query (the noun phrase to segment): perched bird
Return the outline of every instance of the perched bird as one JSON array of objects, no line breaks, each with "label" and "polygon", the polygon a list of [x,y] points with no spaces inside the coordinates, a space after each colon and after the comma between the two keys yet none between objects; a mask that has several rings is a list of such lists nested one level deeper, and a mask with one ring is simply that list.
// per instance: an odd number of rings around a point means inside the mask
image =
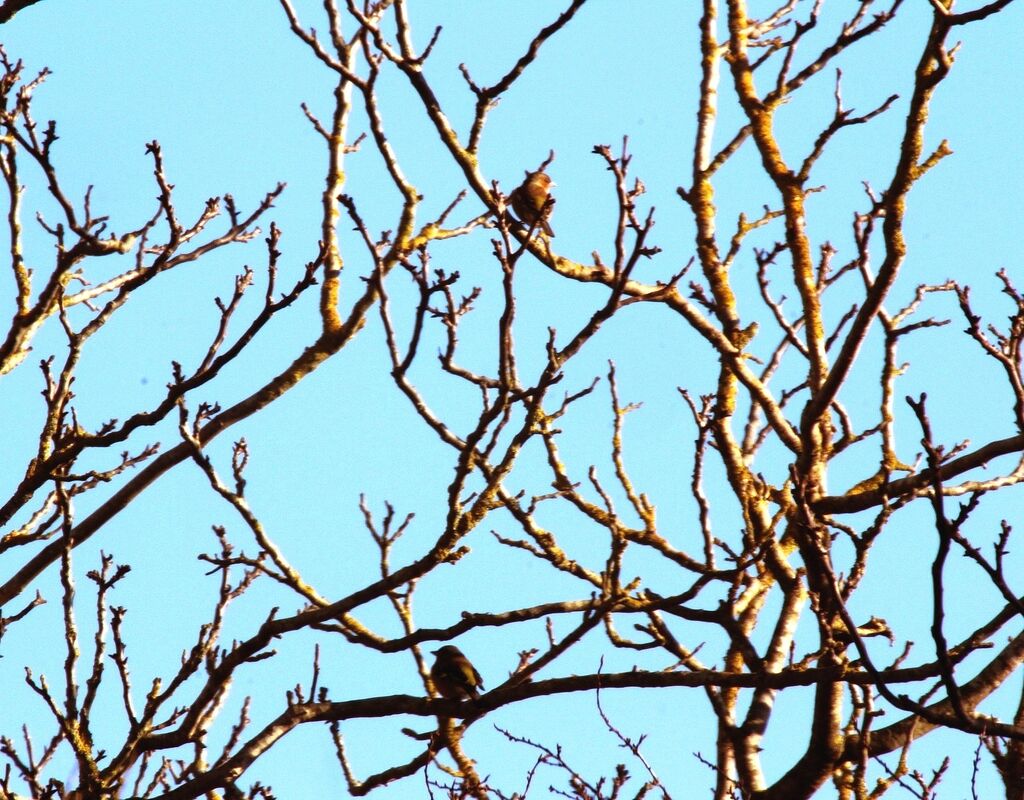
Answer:
[{"label": "perched bird", "polygon": [[[894,636],[891,629],[883,618],[872,616],[867,623],[858,626],[856,630],[861,639],[878,636],[883,636],[889,640],[890,644],[894,643]],[[853,637],[845,623],[841,618],[835,618],[831,625],[831,632],[834,640],[842,645],[847,646],[853,642]]]},{"label": "perched bird", "polygon": [[478,699],[480,690],[484,689],[482,678],[472,664],[458,648],[452,645],[446,645],[432,653],[437,657],[431,669],[431,678],[437,691],[446,699]]},{"label": "perched bird", "polygon": [[541,171],[528,173],[523,183],[511,192],[508,199],[515,213],[522,223],[530,227],[538,227],[546,234],[553,237],[554,234],[547,220],[551,213],[550,190],[555,185],[547,174]]}]

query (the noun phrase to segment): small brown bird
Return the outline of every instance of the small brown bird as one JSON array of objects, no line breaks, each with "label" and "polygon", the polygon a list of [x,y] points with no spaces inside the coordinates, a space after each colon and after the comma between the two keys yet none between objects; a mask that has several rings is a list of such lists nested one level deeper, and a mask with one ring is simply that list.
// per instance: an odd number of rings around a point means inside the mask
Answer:
[{"label": "small brown bird", "polygon": [[551,187],[556,186],[547,174],[541,171],[527,173],[524,182],[511,193],[508,198],[515,213],[521,222],[529,227],[538,227],[547,235],[553,238],[554,234],[547,220],[550,215],[552,205],[549,201]]},{"label": "small brown bird", "polygon": [[485,690],[481,676],[461,651],[453,645],[446,645],[432,653],[437,657],[431,671],[431,678],[437,691],[445,698],[462,700],[479,698],[479,690]]}]

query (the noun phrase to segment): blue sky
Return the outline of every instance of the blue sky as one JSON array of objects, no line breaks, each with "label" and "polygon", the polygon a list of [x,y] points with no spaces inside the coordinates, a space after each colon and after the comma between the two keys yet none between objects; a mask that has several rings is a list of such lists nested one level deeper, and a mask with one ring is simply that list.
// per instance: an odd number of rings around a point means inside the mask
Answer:
[{"label": "blue sky", "polygon": [[[281,287],[288,286],[315,255],[325,152],[298,104],[324,115],[330,107],[332,78],[291,33],[279,4],[266,0],[144,2],[43,0],[0,30],[9,55],[54,73],[36,93],[35,116],[59,123],[56,163],[71,196],[94,184],[93,201],[118,232],[141,225],[156,208],[147,141],[160,140],[182,217],[196,216],[209,196],[229,192],[248,209],[280,180],[288,186],[269,216],[283,229]],[[693,253],[693,223],[674,190],[688,182],[698,81],[696,13],[687,3],[594,1],[553,40],[491,115],[481,150],[481,170],[508,191],[553,148],[558,201],[553,220],[559,250],[578,260],[611,255],[615,200],[610,176],[592,148],[629,136],[633,170],[648,187],[641,206],[658,208],[654,240],[664,252],[637,270],[642,281],[667,280]],[[417,517],[394,555],[398,564],[415,557],[443,526],[445,493],[454,462],[390,382],[380,322],[375,315],[356,341],[282,399],[210,446],[225,474],[232,440],[244,435],[252,450],[248,497],[276,541],[321,591],[337,597],[357,587],[377,563],[357,505],[361,492],[379,517],[386,500]],[[1022,283],[1017,222],[1022,177],[1019,35],[1024,14],[1018,2],[1000,16],[966,28],[953,73],[936,95],[928,131],[930,147],[947,137],[955,153],[927,176],[910,198],[910,256],[892,305],[909,301],[915,285],[953,278],[972,285],[974,300],[1000,324],[1010,310],[992,274],[1003,266]],[[126,624],[139,687],[174,663],[214,598],[214,586],[195,556],[216,546],[209,526],[226,523],[237,542],[253,547],[236,515],[210,492],[195,465],[181,464],[75,555],[79,572],[95,567],[100,548],[134,567],[115,600],[131,609]],[[565,374],[566,390],[583,388],[615,359],[622,399],[645,404],[627,420],[626,457],[636,481],[659,506],[659,520],[688,547],[699,548],[688,487],[693,426],[675,387],[711,392],[718,359],[680,319],[648,306],[628,309],[609,324]],[[226,295],[243,264],[261,270],[266,253],[259,240],[215,254],[146,287],[94,340],[76,383],[77,405],[88,427],[154,404],[162,395],[173,359],[196,365],[219,318],[212,297]],[[930,14],[926,1],[913,0],[882,35],[842,59],[844,102],[864,112],[896,92],[901,100],[873,124],[842,132],[820,164],[815,181],[829,188],[809,201],[811,235],[851,254],[850,213],[864,206],[862,181],[882,187],[891,172],[914,62]],[[414,3],[418,47],[436,24],[444,28],[426,71],[457,130],[464,133],[473,103],[456,66],[464,62],[479,83],[497,79],[560,8],[551,2]],[[896,396],[928,391],[933,421],[943,442],[1011,436],[1013,419],[997,372],[963,338],[954,297],[931,299],[927,314],[954,319],[946,328],[906,342],[902,356],[912,363]],[[474,534],[472,554],[450,582],[442,571],[422,581],[416,617],[421,627],[449,625],[463,609],[486,611],[558,599],[579,590],[493,543],[488,530],[515,535],[510,518],[498,516]],[[512,783],[532,761],[530,752],[501,750],[490,722],[549,744],[560,740],[581,764],[603,765],[620,756],[597,720],[592,697],[583,695],[513,707],[476,726],[471,747],[483,772]],[[699,693],[647,692],[605,697],[606,706],[632,735],[649,730],[648,757],[676,796],[711,779],[691,753],[713,753],[712,717]],[[441,212],[461,188],[459,173],[429,130],[408,86],[392,73],[379,86],[385,122],[406,173],[425,195],[421,220]],[[516,337],[524,370],[541,363],[549,325],[567,335],[605,301],[606,290],[569,283],[526,262],[517,277],[521,302]],[[56,571],[38,579],[50,603],[4,637],[0,680],[9,690],[2,733],[46,715],[19,677],[25,664],[56,679],[62,657],[52,638],[60,617]],[[900,519],[897,533],[881,542],[857,613],[883,608],[898,634],[927,646],[927,598],[908,592],[892,610],[893,585],[905,579],[907,553],[935,546],[923,508]],[[313,293],[274,320],[257,347],[193,399],[235,403],[293,360],[318,329]],[[499,278],[486,232],[436,247],[433,264],[486,288],[478,310],[465,322],[461,360],[482,369],[492,361]],[[62,348],[63,331],[50,324],[29,360],[0,384],[0,419],[10,421],[0,481],[16,482],[42,416],[38,358]],[[291,734],[249,773],[291,798],[342,783],[320,727]],[[323,680],[338,698],[422,690],[411,662],[326,645]],[[312,636],[280,643],[280,656],[241,672],[228,707],[256,692],[255,726],[280,713],[283,690],[307,673]],[[564,454],[580,477],[591,463],[610,476],[608,391],[604,383],[565,420]],[[397,198],[373,149],[365,145],[347,161],[347,188],[374,232],[393,226]],[[804,151],[830,116],[834,75],[829,71],[779,113],[778,136],[788,152]],[[772,198],[750,146],[722,174],[717,188],[722,231]],[[459,641],[492,685],[515,667],[517,651],[544,643],[539,623],[521,630],[478,631]],[[476,407],[474,395],[438,375],[431,354],[442,340],[433,328],[414,374],[432,406],[464,428]],[[366,774],[413,750],[390,720],[345,726],[356,767]],[[930,769],[947,752],[957,754],[944,788],[950,797],[968,796],[973,749],[966,738],[944,733],[915,748],[918,769]],[[226,640],[247,635],[275,602],[291,611],[296,601],[265,582],[230,611]],[[25,174],[28,258],[43,271],[52,245],[31,222],[34,210],[55,218],[38,176]],[[869,340],[848,407],[866,421],[878,406],[870,368],[879,344]],[[875,469],[870,447],[837,464],[831,489],[839,493]],[[788,765],[803,741],[778,732],[766,741],[768,770]],[[526,451],[517,479],[529,493],[545,490],[540,449]],[[567,546],[589,555],[589,535],[566,512],[551,512]],[[369,266],[345,223],[341,230],[352,291]],[[709,466],[709,493],[719,502],[715,530],[732,532],[739,524]],[[743,306],[759,313],[749,252],[735,277]],[[598,650],[581,648],[550,675],[594,671]],[[912,459],[919,435],[900,400],[902,450]],[[389,285],[396,308],[407,311],[413,291],[398,272]],[[826,36],[854,4],[832,0],[818,35]],[[364,618],[385,633],[399,633],[389,609],[377,605]],[[1019,491],[984,511],[988,525],[1019,508]],[[965,590],[963,631],[985,613],[971,608],[992,596]],[[325,29],[319,2],[295,2],[304,22]],[[637,560],[652,585],[672,585],[674,572]],[[416,778],[378,793],[383,797],[423,797]],[[721,131],[739,125],[739,110],[723,90]],[[786,699],[778,712],[802,735],[803,708]],[[175,442],[173,423],[131,441]],[[636,655],[611,652],[606,670],[628,669]],[[0,310],[13,311],[8,274],[0,278]],[[854,299],[837,295],[827,312],[834,322]],[[573,740],[581,719],[596,727],[584,744]],[[482,209],[469,198],[455,217],[469,219]],[[109,694],[111,736],[119,730],[115,694]],[[118,267],[98,262],[94,282]]]}]

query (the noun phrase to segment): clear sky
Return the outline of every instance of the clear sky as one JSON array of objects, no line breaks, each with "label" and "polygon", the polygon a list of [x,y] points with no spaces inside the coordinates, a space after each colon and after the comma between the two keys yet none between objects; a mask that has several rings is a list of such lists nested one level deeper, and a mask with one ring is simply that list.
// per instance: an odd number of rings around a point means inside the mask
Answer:
[{"label": "clear sky", "polygon": [[[159,139],[183,218],[197,215],[208,197],[228,192],[247,210],[280,180],[288,185],[269,217],[283,230],[280,286],[290,285],[316,253],[325,154],[299,103],[322,115],[330,109],[332,77],[293,35],[277,0],[148,0],[141,2],[43,0],[0,29],[9,56],[54,73],[36,93],[36,118],[59,120],[56,160],[64,185],[75,198],[93,184],[92,204],[118,233],[141,225],[156,209],[148,141]],[[481,170],[508,191],[554,149],[557,247],[572,259],[611,258],[615,198],[610,176],[592,148],[630,137],[634,172],[648,187],[641,207],[656,206],[658,258],[640,265],[638,279],[666,280],[693,255],[693,223],[675,188],[688,183],[699,77],[696,3],[592,1],[552,40],[492,114],[480,151]],[[239,425],[209,449],[226,475],[231,442],[244,435],[252,453],[247,495],[276,541],[313,584],[332,597],[353,590],[378,566],[357,505],[361,492],[379,517],[387,500],[416,519],[395,553],[396,564],[415,557],[441,530],[453,461],[390,381],[380,322],[372,320],[352,345],[260,415]],[[997,323],[1011,311],[992,273],[1003,267],[1024,286],[1018,235],[1024,118],[1019,95],[1024,4],[1017,3],[1000,16],[966,28],[952,75],[936,94],[927,135],[931,148],[946,137],[955,153],[925,178],[910,198],[909,260],[894,297],[908,302],[916,285],[954,279],[969,284]],[[214,599],[215,586],[195,556],[216,546],[210,525],[226,524],[240,547],[255,547],[232,510],[216,499],[193,464],[180,465],[75,555],[79,573],[96,567],[100,548],[134,568],[113,599],[130,609],[126,624],[138,688],[170,669]],[[626,453],[636,483],[656,501],[665,530],[692,531],[694,505],[688,491],[693,425],[675,387],[711,392],[718,359],[679,318],[647,306],[627,310],[602,332],[565,376],[566,391],[577,391],[616,362],[622,400],[644,402],[627,424]],[[75,399],[87,427],[159,402],[175,359],[194,366],[200,360],[219,318],[212,297],[226,296],[243,264],[261,270],[266,253],[260,239],[216,254],[150,285],[98,335],[82,363]],[[927,0],[908,0],[890,29],[842,59],[844,102],[863,112],[900,93],[888,115],[839,135],[815,178],[829,189],[811,200],[810,234],[851,255],[851,211],[863,208],[863,181],[881,187],[891,174],[912,71],[929,13]],[[420,48],[436,24],[443,29],[426,71],[455,127],[464,134],[473,102],[457,67],[464,62],[477,82],[491,83],[514,63],[538,28],[555,18],[562,3],[476,1],[411,3]],[[1005,391],[972,391],[999,376],[963,339],[954,298],[945,295],[926,313],[955,320],[931,338],[911,339],[901,355],[912,363],[897,397],[927,390],[939,439],[979,443],[1015,433]],[[449,625],[462,610],[489,611],[559,599],[574,588],[493,543],[489,531],[516,535],[508,516],[474,533],[472,563],[450,585],[434,574],[419,589],[416,621],[423,627]],[[713,722],[702,693],[676,690],[608,696],[606,706],[629,734],[651,733],[647,755],[676,798],[711,780],[693,752],[713,753]],[[512,787],[534,757],[527,751],[492,750],[499,738],[488,721],[550,745],[560,740],[584,769],[596,769],[621,756],[602,730],[590,695],[513,706],[474,729],[470,749],[484,771]],[[0,734],[47,716],[21,680],[25,664],[57,680],[63,653],[53,647],[61,616],[55,569],[37,582],[50,603],[4,637],[0,662]],[[459,174],[433,135],[407,84],[391,74],[380,83],[384,119],[404,169],[425,197],[421,221],[442,211],[462,188]],[[541,362],[548,326],[571,332],[605,300],[606,290],[567,282],[529,262],[520,269],[517,341],[524,370]],[[905,532],[881,544],[857,615],[883,610],[899,636],[928,645],[928,597],[901,591],[908,555],[935,542],[914,532],[928,521],[923,511],[898,523]],[[290,362],[318,330],[312,292],[271,324],[259,345],[191,401],[237,402]],[[0,416],[5,428],[0,483],[12,487],[23,472],[41,417],[39,358],[62,349],[63,331],[52,323],[41,334],[27,363],[0,382]],[[434,264],[486,288],[478,312],[465,323],[461,359],[471,367],[490,363],[500,283],[487,232],[437,248]],[[324,728],[292,733],[249,773],[288,798],[342,785]],[[327,646],[321,659],[333,699],[423,691],[411,662]],[[281,711],[284,690],[308,674],[312,638],[281,642],[279,658],[241,671],[228,707],[255,693],[254,729]],[[564,424],[566,458],[580,477],[592,463],[610,475],[608,391],[604,383]],[[349,158],[347,188],[373,232],[393,226],[397,197],[374,150],[366,146]],[[474,633],[460,641],[491,685],[505,679],[523,648],[544,645],[543,626]],[[831,114],[831,71],[779,114],[778,136],[789,152],[804,152]],[[751,149],[722,174],[717,196],[724,230],[741,210],[754,215],[772,198]],[[345,725],[356,768],[367,774],[416,749],[390,721]],[[956,755],[941,796],[969,796],[973,749],[966,737],[943,734],[914,749],[915,767],[932,770],[945,752]],[[442,340],[435,326],[415,376],[433,406],[465,429],[474,398],[438,375],[431,355]],[[265,581],[231,611],[226,639],[246,636],[276,601],[290,614],[297,602]],[[35,210],[56,217],[38,174],[25,173],[28,258],[42,273],[51,262],[51,243],[32,222]],[[804,708],[781,706],[798,735],[769,738],[768,770],[783,768],[803,744]],[[836,465],[837,494],[874,471],[874,450]],[[538,493],[549,483],[537,450],[525,454],[517,486]],[[341,235],[353,292],[368,263],[345,222]],[[847,399],[852,413],[867,421],[877,408],[877,389],[865,373],[862,394]],[[583,648],[544,677],[595,670],[598,650]],[[965,590],[961,634],[986,614],[971,607],[992,598]],[[826,37],[855,4],[830,0],[821,26]],[[378,797],[423,797],[423,782],[414,778],[379,792]],[[389,609],[378,605],[364,617],[385,634],[400,632]],[[295,0],[303,23],[325,29],[320,2]],[[403,274],[390,283],[396,306],[407,312],[414,296]],[[1020,491],[985,512],[989,524],[1020,508]],[[587,553],[586,533],[557,515],[566,541]],[[176,441],[175,420],[130,442]],[[0,314],[13,313],[11,275],[0,272]],[[921,448],[908,415],[899,435],[909,459]],[[627,669],[643,655],[612,652],[604,669]],[[740,111],[725,95],[720,129],[734,130]],[[755,282],[743,278],[740,303],[756,304]],[[828,312],[833,323],[854,300],[837,297]],[[738,520],[724,507],[716,529],[734,531]],[[483,208],[470,198],[455,216],[469,220]],[[111,732],[120,731],[116,695],[109,694]],[[983,757],[982,786],[997,787],[995,772]],[[669,592],[674,572],[648,577]],[[582,719],[591,731],[585,744],[573,739]],[[82,618],[93,595],[82,579]],[[5,579],[18,551],[0,558]],[[749,251],[738,269],[754,272]]]}]

